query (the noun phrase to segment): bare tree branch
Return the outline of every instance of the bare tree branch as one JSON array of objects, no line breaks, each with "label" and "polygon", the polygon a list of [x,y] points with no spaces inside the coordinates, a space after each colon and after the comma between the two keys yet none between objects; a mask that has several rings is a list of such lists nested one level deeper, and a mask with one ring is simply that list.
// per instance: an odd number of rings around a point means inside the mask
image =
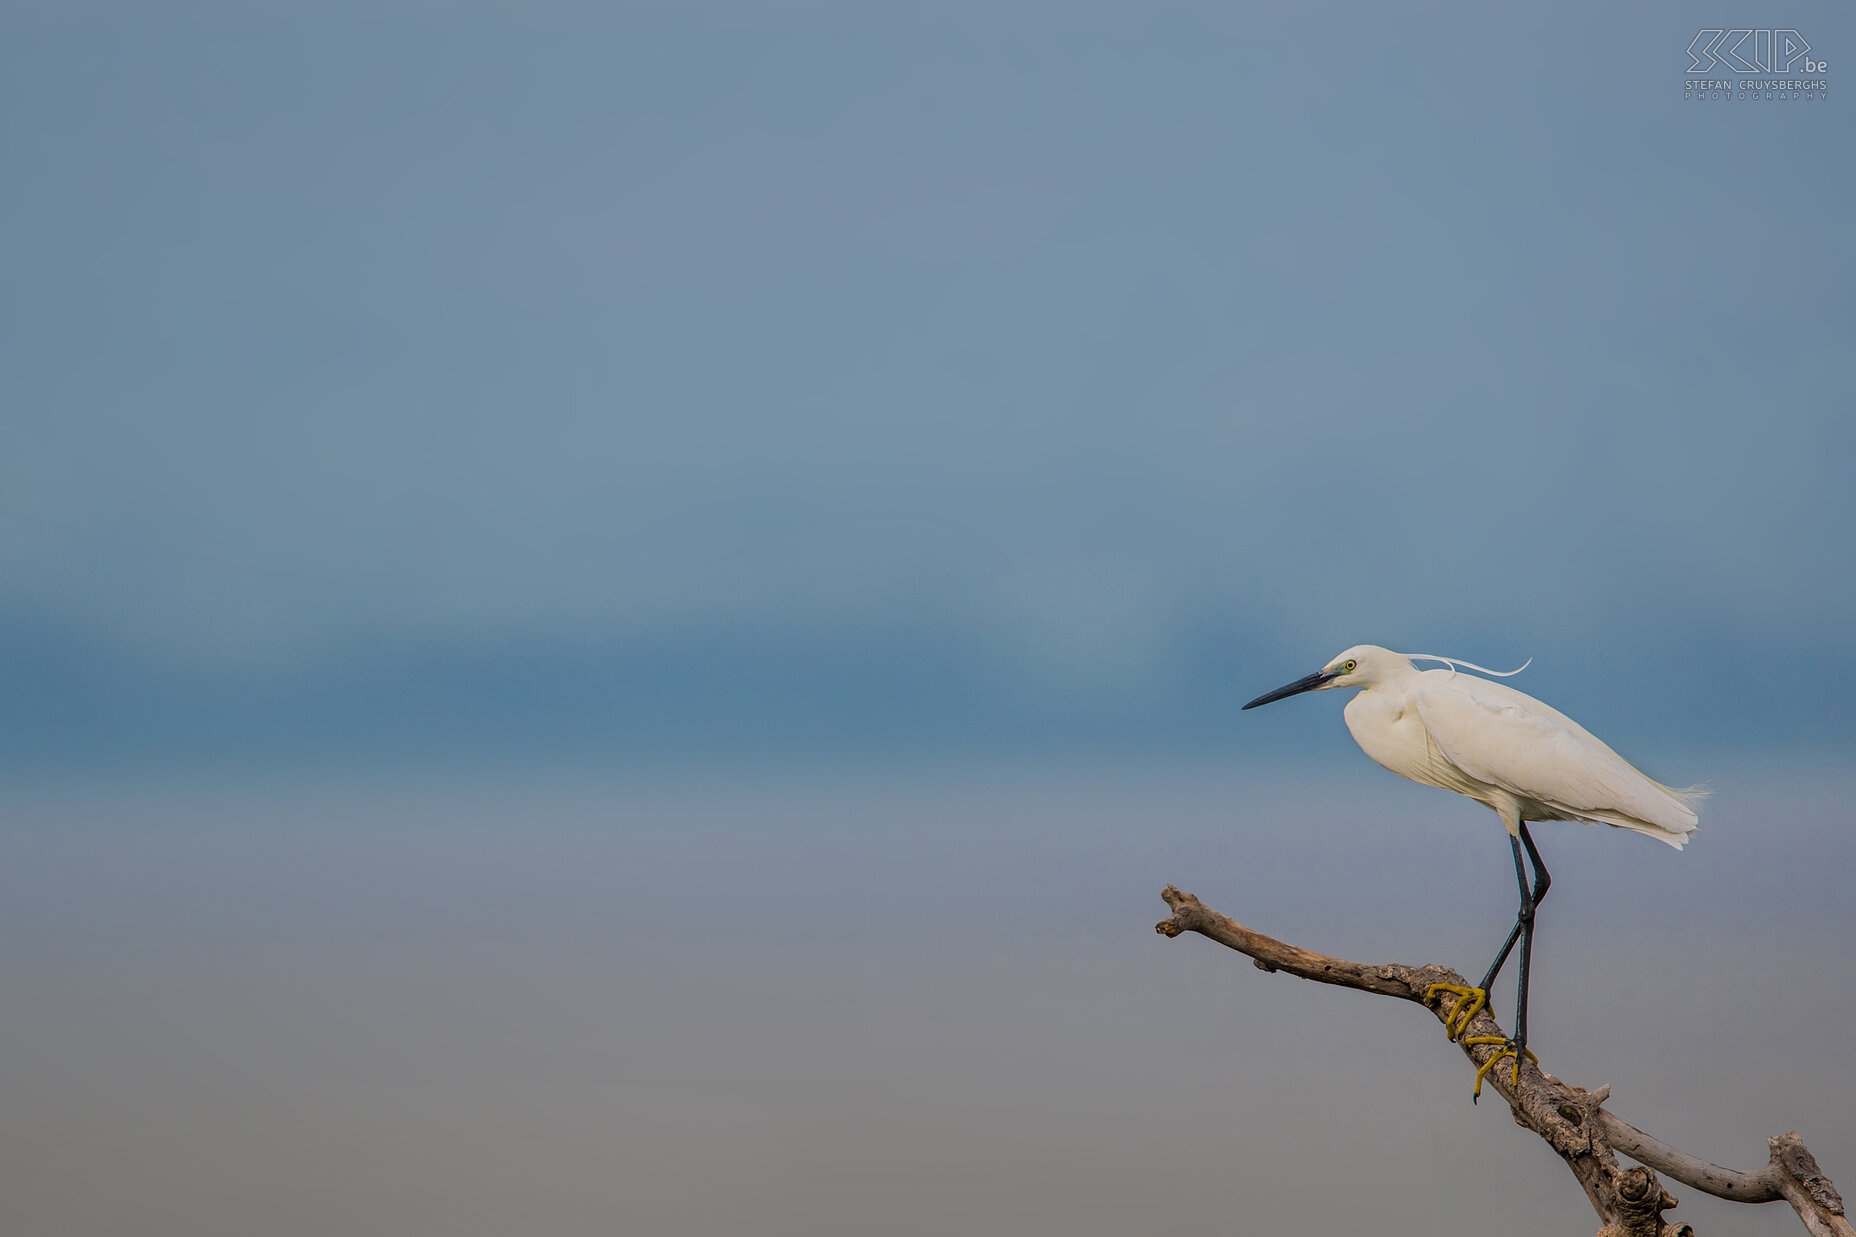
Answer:
[{"label": "bare tree branch", "polygon": [[[1568,1084],[1526,1061],[1514,1086],[1511,1064],[1488,1071],[1487,1083],[1507,1100],[1517,1123],[1535,1132],[1558,1153],[1584,1189],[1601,1222],[1599,1237],[1692,1237],[1692,1227],[1664,1220],[1662,1213],[1677,1204],[1656,1179],[1656,1171],[1717,1197],[1750,1204],[1785,1199],[1813,1237],[1856,1237],[1837,1192],[1795,1131],[1769,1139],[1771,1161],[1751,1173],[1716,1166],[1666,1145],[1603,1109],[1609,1085],[1590,1091]],[[1426,1005],[1441,1022],[1448,1017],[1454,998],[1446,994],[1426,1000],[1434,984],[1466,985],[1459,973],[1439,966],[1369,965],[1329,956],[1275,940],[1204,906],[1195,896],[1168,885],[1162,896],[1174,913],[1155,928],[1169,938],[1193,931],[1250,957],[1259,968]],[[1464,1039],[1507,1036],[1487,1009],[1477,1012]],[[1479,1069],[1501,1050],[1496,1044],[1464,1044],[1460,1048]],[[1616,1152],[1636,1160],[1642,1167],[1619,1168]]]}]

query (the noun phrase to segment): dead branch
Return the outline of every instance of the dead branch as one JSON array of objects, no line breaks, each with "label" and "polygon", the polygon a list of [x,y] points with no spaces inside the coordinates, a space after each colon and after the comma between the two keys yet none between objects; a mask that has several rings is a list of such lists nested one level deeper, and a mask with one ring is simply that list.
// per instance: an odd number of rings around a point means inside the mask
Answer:
[{"label": "dead branch", "polygon": [[[1813,1237],[1856,1237],[1839,1194],[1795,1131],[1768,1139],[1772,1158],[1755,1172],[1740,1172],[1711,1164],[1666,1145],[1605,1110],[1609,1085],[1590,1091],[1565,1083],[1528,1061],[1521,1069],[1519,1086],[1513,1085],[1511,1064],[1490,1070],[1485,1081],[1507,1100],[1516,1121],[1546,1141],[1574,1173],[1602,1222],[1598,1237],[1692,1237],[1692,1227],[1667,1221],[1661,1213],[1677,1205],[1655,1177],[1657,1172],[1717,1197],[1747,1204],[1786,1200]],[[1204,906],[1196,897],[1169,885],[1162,896],[1174,913],[1155,928],[1169,938],[1193,931],[1252,958],[1260,969],[1410,1001],[1430,1009],[1443,1022],[1454,998],[1446,994],[1426,1002],[1431,985],[1467,983],[1456,971],[1438,966],[1368,965],[1329,956],[1277,941]],[[1473,1037],[1507,1036],[1486,1008],[1472,1018]],[[1459,1046],[1472,1063],[1481,1068],[1499,1048],[1487,1044]],[[1642,1166],[1619,1168],[1618,1152]]]}]

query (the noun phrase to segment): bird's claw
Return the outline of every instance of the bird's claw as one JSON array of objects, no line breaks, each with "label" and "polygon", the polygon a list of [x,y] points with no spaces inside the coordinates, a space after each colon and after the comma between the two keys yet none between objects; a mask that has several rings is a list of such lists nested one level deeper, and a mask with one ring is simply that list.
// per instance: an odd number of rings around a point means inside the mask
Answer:
[{"label": "bird's claw", "polygon": [[1483,988],[1437,982],[1426,989],[1425,999],[1427,1003],[1436,999],[1439,993],[1452,993],[1457,998],[1445,1018],[1447,1039],[1456,1040],[1466,1032],[1472,1019],[1488,1005],[1488,991]]},{"label": "bird's claw", "polygon": [[1537,1065],[1539,1059],[1534,1053],[1510,1038],[1502,1036],[1479,1036],[1462,1039],[1461,1043],[1467,1047],[1486,1045],[1501,1045],[1500,1049],[1492,1054],[1477,1070],[1471,1103],[1477,1102],[1484,1078],[1496,1063],[1505,1058],[1512,1058],[1514,1063],[1511,1085],[1518,1088],[1522,1054]]}]

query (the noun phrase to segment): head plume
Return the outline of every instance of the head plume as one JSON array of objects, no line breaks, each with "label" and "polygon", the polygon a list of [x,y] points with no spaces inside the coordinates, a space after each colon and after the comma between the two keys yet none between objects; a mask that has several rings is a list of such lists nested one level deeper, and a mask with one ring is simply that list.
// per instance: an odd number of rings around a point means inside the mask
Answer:
[{"label": "head plume", "polygon": [[1402,654],[1409,660],[1430,660],[1445,663],[1450,667],[1453,674],[1458,667],[1497,677],[1511,677],[1526,669],[1531,663],[1531,656],[1520,667],[1506,672],[1494,671],[1459,659],[1427,654]]}]

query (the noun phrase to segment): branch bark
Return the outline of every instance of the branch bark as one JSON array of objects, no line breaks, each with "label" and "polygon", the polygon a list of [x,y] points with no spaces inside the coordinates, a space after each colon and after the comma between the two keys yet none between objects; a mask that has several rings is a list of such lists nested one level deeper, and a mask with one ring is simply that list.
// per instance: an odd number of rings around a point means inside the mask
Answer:
[{"label": "branch bark", "polygon": [[[1747,1203],[1787,1201],[1812,1237],[1856,1237],[1840,1196],[1795,1131],[1770,1138],[1771,1160],[1752,1173],[1726,1169],[1670,1147],[1605,1110],[1609,1085],[1590,1091],[1564,1082],[1527,1061],[1515,1086],[1508,1063],[1489,1071],[1485,1083],[1507,1100],[1517,1123],[1539,1135],[1559,1155],[1581,1185],[1602,1223],[1597,1237],[1692,1237],[1692,1227],[1667,1221],[1661,1213],[1677,1205],[1655,1176],[1659,1173],[1720,1198]],[[1173,914],[1155,929],[1169,939],[1193,931],[1252,958],[1259,969],[1409,1001],[1428,1008],[1442,1022],[1455,999],[1447,994],[1428,1002],[1425,995],[1434,984],[1467,984],[1463,976],[1442,966],[1369,965],[1329,956],[1273,939],[1204,906],[1197,897],[1169,885],[1162,895]],[[1471,1019],[1472,1037],[1507,1036],[1486,1008]],[[1500,1050],[1496,1045],[1460,1045],[1465,1055],[1479,1068]],[[1619,1168],[1619,1153],[1641,1165]]]}]

